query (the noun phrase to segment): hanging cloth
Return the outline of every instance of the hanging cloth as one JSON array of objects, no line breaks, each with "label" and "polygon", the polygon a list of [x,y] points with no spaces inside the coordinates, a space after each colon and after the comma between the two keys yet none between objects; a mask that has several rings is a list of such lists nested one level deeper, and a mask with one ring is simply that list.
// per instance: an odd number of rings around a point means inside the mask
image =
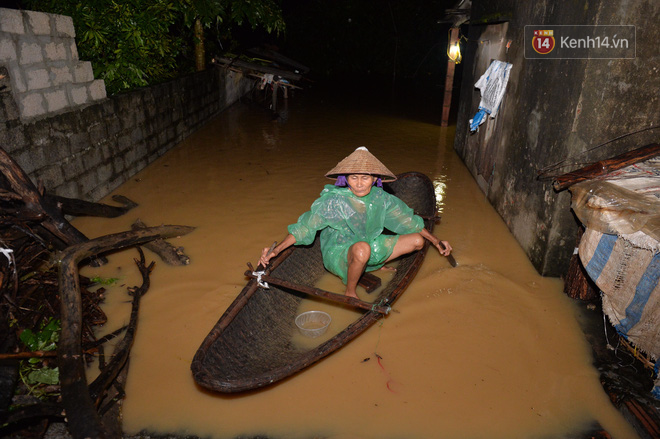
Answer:
[{"label": "hanging cloth", "polygon": [[499,109],[500,104],[503,97],[510,74],[512,64],[496,60],[493,60],[486,71],[475,84],[475,88],[478,88],[481,92],[481,100],[476,114],[469,122],[471,132],[477,132],[478,128],[485,120],[486,114],[490,114],[491,119],[495,117]]}]

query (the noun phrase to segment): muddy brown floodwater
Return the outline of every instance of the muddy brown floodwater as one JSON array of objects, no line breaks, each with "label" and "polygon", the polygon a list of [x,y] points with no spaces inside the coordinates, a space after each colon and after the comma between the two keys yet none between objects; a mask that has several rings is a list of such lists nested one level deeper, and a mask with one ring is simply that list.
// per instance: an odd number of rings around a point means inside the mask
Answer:
[{"label": "muddy brown floodwater", "polygon": [[[186,267],[170,267],[157,260],[150,289],[142,301],[137,339],[132,351],[123,412],[125,433],[181,434],[225,438],[260,435],[285,438],[540,438],[575,437],[599,424],[616,438],[637,437],[604,393],[576,317],[578,305],[563,295],[559,279],[540,277],[453,150],[453,132],[411,113],[407,116],[346,101],[299,96],[291,100],[287,122],[273,121],[265,110],[239,102],[113,192],[134,199],[140,206],[117,219],[79,218],[73,223],[90,237],[128,230],[137,217],[149,225],[172,224],[196,226],[196,231],[172,242],[184,247],[192,262]],[[434,234],[451,242],[459,266],[454,268],[432,248],[415,280],[393,307],[398,309],[336,353],[291,378],[252,394],[227,396],[206,391],[195,385],[190,370],[191,361],[202,340],[244,285],[246,262],[256,263],[261,249],[286,236],[286,227],[307,209],[327,182],[323,175],[345,156],[363,144],[394,172],[422,171],[434,181],[442,219]],[[83,269],[85,275],[120,279],[108,290],[106,308],[110,321],[104,329],[107,333],[126,324],[130,303],[124,287],[140,284],[133,259],[138,254],[133,248],[110,256],[107,267]],[[322,286],[342,293],[342,283],[329,275]]]}]

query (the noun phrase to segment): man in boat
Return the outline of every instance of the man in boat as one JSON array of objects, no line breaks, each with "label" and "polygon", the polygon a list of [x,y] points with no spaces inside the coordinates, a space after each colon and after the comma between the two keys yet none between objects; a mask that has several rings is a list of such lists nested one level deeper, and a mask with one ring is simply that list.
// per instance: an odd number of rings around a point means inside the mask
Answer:
[{"label": "man in boat", "polygon": [[[321,231],[320,242],[324,265],[329,271],[340,277],[346,285],[345,296],[358,298],[356,291],[359,279],[365,271],[379,270],[388,262],[400,256],[422,249],[426,238],[444,256],[448,256],[452,249],[447,241],[441,241],[424,228],[423,219],[415,214],[403,201],[382,189],[382,182],[396,181],[396,176],[364,147],[359,147],[325,175],[336,180],[335,185],[326,185],[320,196],[312,205],[310,211],[303,213],[296,223],[288,226],[289,233],[281,243],[273,248],[264,248],[259,262],[265,267],[270,260],[292,245],[307,245],[313,242],[317,232]],[[385,228],[395,234],[382,234]]]}]

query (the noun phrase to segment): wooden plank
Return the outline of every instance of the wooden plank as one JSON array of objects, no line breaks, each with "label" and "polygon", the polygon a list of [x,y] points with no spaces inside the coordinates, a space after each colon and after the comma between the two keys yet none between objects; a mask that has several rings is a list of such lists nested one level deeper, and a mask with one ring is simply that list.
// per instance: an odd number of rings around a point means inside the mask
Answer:
[{"label": "wooden plank", "polygon": [[564,190],[574,184],[587,180],[606,175],[612,172],[633,164],[641,162],[660,155],[660,144],[654,143],[619,155],[612,158],[600,161],[587,166],[556,177],[553,182],[553,186],[556,191]]},{"label": "wooden plank", "polygon": [[279,76],[286,79],[296,81],[300,80],[303,76],[289,71],[248,62],[236,58],[232,59],[221,57],[216,57],[212,60],[212,64],[237,67],[275,75]]}]

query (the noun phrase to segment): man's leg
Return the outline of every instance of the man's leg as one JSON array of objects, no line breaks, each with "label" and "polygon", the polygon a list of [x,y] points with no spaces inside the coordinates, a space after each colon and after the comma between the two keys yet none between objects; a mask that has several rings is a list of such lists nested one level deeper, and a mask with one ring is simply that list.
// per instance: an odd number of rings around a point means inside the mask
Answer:
[{"label": "man's leg", "polygon": [[371,253],[371,247],[365,242],[357,242],[349,248],[347,257],[348,267],[346,290],[345,295],[351,297],[358,298],[356,291],[359,280],[362,275],[363,274]]},{"label": "man's leg", "polygon": [[424,239],[421,234],[417,233],[411,233],[413,234],[400,235],[391,255],[386,261],[386,263],[400,256],[422,249],[424,244]]}]

